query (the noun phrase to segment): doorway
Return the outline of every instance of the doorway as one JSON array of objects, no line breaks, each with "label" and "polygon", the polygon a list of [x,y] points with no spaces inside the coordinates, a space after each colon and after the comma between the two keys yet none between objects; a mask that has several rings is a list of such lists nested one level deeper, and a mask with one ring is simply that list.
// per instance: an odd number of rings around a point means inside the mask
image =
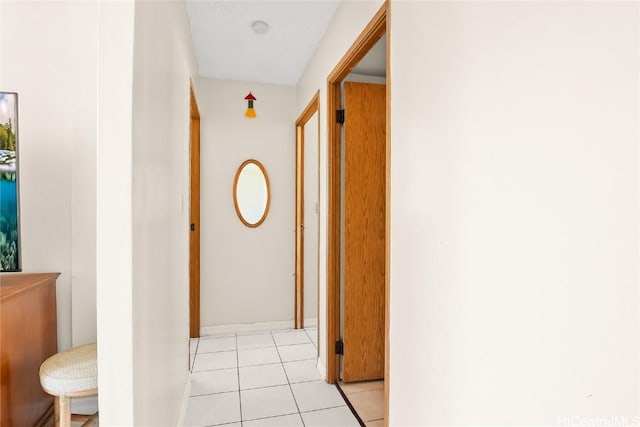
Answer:
[{"label": "doorway", "polygon": [[190,217],[189,252],[189,297],[190,319],[190,338],[198,338],[200,335],[200,115],[192,83],[190,89]]},{"label": "doorway", "polygon": [[[342,113],[341,100],[354,87],[342,89],[342,84],[353,70],[389,31],[388,10],[390,4],[386,1],[328,77],[328,117],[336,116],[336,120],[331,120],[328,129],[329,168],[328,175],[328,205],[327,338],[327,382],[334,383],[340,380],[352,380],[384,378],[383,410],[384,424],[388,426],[389,386],[389,241],[390,172],[389,168],[390,142],[390,103],[389,43],[384,49],[385,78],[383,86],[375,89],[376,95],[358,90],[355,98],[363,106],[373,98],[382,97],[382,144],[371,151],[367,147],[359,153],[349,153],[347,134],[360,126],[365,134],[371,133],[368,118],[349,124],[355,115],[346,108]],[[366,188],[365,195],[358,193],[358,187],[351,186],[352,182],[374,175],[379,178],[373,189]],[[373,246],[380,256],[374,259],[364,255],[359,262],[349,257],[358,246],[367,253]],[[358,205],[371,202],[366,195],[375,192],[375,215],[362,211]],[[353,166],[367,164],[372,160],[374,171],[363,171],[363,167]],[[375,222],[381,227],[361,232],[360,227],[369,227]],[[341,145],[343,127],[348,144]],[[371,300],[367,299],[373,288],[376,296]],[[343,278],[345,288],[341,293]],[[381,85],[363,84],[368,87]],[[355,240],[352,235],[360,233]],[[372,300],[374,307],[368,306]],[[345,312],[341,316],[341,306]]]},{"label": "doorway", "polygon": [[296,121],[296,168],[295,265],[295,329],[318,327],[318,309],[319,253],[318,249],[319,243],[319,91],[314,96]]}]

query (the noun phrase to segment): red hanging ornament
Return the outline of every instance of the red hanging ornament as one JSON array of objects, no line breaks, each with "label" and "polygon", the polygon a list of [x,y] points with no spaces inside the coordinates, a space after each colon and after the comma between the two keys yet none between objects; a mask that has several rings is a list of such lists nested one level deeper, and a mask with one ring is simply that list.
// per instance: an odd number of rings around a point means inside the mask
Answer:
[{"label": "red hanging ornament", "polygon": [[256,118],[256,113],[254,109],[254,103],[257,99],[253,96],[251,92],[244,98],[244,99],[248,101],[248,107],[245,113],[245,117],[250,118]]}]

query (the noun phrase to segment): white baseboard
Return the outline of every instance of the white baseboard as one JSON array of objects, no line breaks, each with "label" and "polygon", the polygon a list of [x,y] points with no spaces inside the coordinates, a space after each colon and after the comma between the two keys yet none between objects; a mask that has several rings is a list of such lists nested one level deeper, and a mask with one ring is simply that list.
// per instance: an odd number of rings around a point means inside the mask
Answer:
[{"label": "white baseboard", "polygon": [[71,399],[71,410],[73,414],[81,414],[92,415],[98,412],[98,396],[89,396],[87,397],[75,397]]},{"label": "white baseboard", "polygon": [[181,427],[185,425],[186,415],[189,399],[191,387],[191,372],[189,372],[181,405],[176,426]]},{"label": "white baseboard", "polygon": [[244,324],[225,325],[215,326],[206,326],[200,328],[200,336],[219,336],[230,335],[238,333],[259,332],[266,332],[275,330],[292,329],[295,327],[293,319],[289,321],[284,321],[264,322]]},{"label": "white baseboard", "polygon": [[304,327],[307,328],[313,328],[318,326],[318,321],[317,317],[313,317],[315,318],[305,318],[304,321]]},{"label": "white baseboard", "polygon": [[323,380],[325,380],[326,382],[327,376],[327,372],[325,364],[322,362],[321,358],[318,358],[316,367],[322,376]]}]

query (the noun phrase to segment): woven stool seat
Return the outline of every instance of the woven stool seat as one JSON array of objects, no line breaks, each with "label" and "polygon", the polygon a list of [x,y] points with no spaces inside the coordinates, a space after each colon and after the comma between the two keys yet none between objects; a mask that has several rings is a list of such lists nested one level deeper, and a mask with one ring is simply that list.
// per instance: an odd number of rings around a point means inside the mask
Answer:
[{"label": "woven stool seat", "polygon": [[43,388],[51,394],[58,395],[70,394],[88,391],[97,389],[97,355],[96,344],[89,344],[70,349],[56,354],[47,359],[40,367],[40,381]]},{"label": "woven stool seat", "polygon": [[55,398],[54,406],[56,427],[71,427],[71,419],[86,421],[82,426],[98,426],[97,414],[91,417],[87,416],[74,415],[70,414],[70,398],[97,395],[97,344],[88,344],[69,349],[54,355],[45,360],[40,367],[40,380],[43,390]]}]

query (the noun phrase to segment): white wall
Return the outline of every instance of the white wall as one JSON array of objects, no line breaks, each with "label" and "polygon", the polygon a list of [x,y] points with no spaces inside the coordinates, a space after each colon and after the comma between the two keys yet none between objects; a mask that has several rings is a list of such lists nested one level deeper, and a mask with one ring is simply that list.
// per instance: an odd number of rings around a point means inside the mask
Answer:
[{"label": "white wall", "polygon": [[184,2],[107,2],[100,5],[99,56],[98,225],[98,296],[99,378],[101,423],[108,425],[134,425],[149,426],[176,425],[188,379],[188,299],[189,103],[189,81],[195,69],[195,64]]},{"label": "white wall", "polygon": [[92,2],[59,1],[55,2],[33,2],[1,1],[0,7],[0,90],[19,92],[19,143],[22,264],[24,272],[61,272],[57,285],[58,341],[60,350],[96,340],[95,271],[95,217],[96,70],[97,4]]},{"label": "white wall", "polygon": [[[73,75],[70,104],[74,124],[70,182],[71,190],[70,210],[71,221],[72,343],[75,346],[96,341],[96,153],[97,105],[96,101],[97,73],[97,51],[96,47],[97,29],[97,8],[96,4],[74,2],[74,8],[76,17],[71,46],[72,61],[77,62]],[[86,37],[78,37],[83,33]]]},{"label": "white wall", "polygon": [[392,101],[391,306],[391,425],[556,425],[572,415],[612,423],[611,416],[639,416],[638,169],[638,3],[493,2],[489,3],[392,2],[391,51]]},{"label": "white wall", "polygon": [[[201,78],[198,97],[201,119],[201,322],[203,328],[215,326],[293,320],[294,284],[294,242],[295,140],[295,88],[291,87]],[[256,228],[249,228],[242,224],[235,212],[232,192],[235,173],[242,162],[251,158],[260,161],[266,169],[270,181],[271,201],[269,214],[263,224]],[[254,106],[258,118],[250,119],[243,117],[248,105],[244,98],[250,91],[257,97]]]},{"label": "white wall", "polygon": [[98,375],[100,423],[104,425],[134,425],[133,352],[133,316],[132,195],[133,180],[132,173],[132,100],[134,29],[135,2],[131,0],[119,2],[100,2],[98,12],[98,113],[96,246],[98,367]]},{"label": "white wall", "polygon": [[196,69],[185,3],[172,1],[136,2],[133,89],[133,282],[134,424],[151,426],[176,425],[188,375],[186,368],[188,364],[189,222],[189,165],[190,81]]},{"label": "white wall", "polygon": [[328,182],[327,173],[328,169],[327,156],[327,114],[323,114],[326,110],[327,101],[326,82],[327,77],[381,6],[382,0],[352,1],[347,0],[342,2],[338,8],[331,24],[298,83],[297,88],[297,113],[302,112],[316,91],[320,90],[320,146],[319,150],[320,162],[320,199],[319,286],[319,367],[322,373],[326,375],[326,326],[327,322],[326,315],[327,227],[327,186]]}]

